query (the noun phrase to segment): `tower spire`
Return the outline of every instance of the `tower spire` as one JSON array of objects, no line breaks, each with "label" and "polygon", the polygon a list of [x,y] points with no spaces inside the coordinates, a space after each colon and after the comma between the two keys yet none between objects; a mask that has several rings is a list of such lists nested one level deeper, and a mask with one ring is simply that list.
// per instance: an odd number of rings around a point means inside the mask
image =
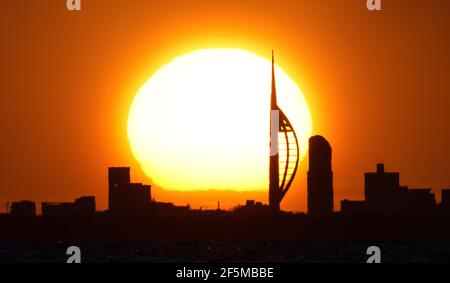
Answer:
[{"label": "tower spire", "polygon": [[272,81],[271,100],[271,110],[276,110],[278,109],[277,102],[276,88],[275,75],[274,51],[272,48]]},{"label": "tower spire", "polygon": [[[272,49],[272,85],[271,94],[270,117],[270,143],[269,180],[269,207],[276,211],[280,210],[280,204],[286,193],[289,189],[294,179],[298,167],[299,157],[300,159],[298,140],[293,127],[289,120],[278,106],[277,101],[275,75],[275,67],[274,52]],[[282,149],[279,153],[279,146],[281,142]]]}]

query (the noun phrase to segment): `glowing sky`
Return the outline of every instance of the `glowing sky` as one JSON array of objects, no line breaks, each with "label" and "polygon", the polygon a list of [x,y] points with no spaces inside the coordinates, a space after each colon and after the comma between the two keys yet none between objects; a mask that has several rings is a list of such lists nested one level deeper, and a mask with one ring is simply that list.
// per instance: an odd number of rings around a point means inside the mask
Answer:
[{"label": "glowing sky", "polygon": [[[96,195],[99,209],[107,208],[107,166],[131,166],[134,181],[150,183],[133,154],[127,135],[129,111],[137,93],[150,77],[176,57],[199,49],[218,48],[236,48],[245,50],[267,59],[272,49],[276,50],[276,62],[300,87],[308,104],[314,124],[313,133],[325,136],[333,148],[334,194],[337,209],[340,199],[363,199],[363,172],[372,171],[377,162],[385,161],[387,170],[401,171],[401,183],[413,187],[431,187],[437,190],[450,185],[450,136],[448,110],[450,103],[448,78],[450,62],[450,1],[436,0],[407,0],[383,1],[383,11],[368,12],[365,1],[307,0],[228,0],[224,1],[184,0],[151,1],[147,0],[85,0],[81,12],[68,12],[63,1],[40,1],[16,0],[3,2],[0,11],[0,60],[3,64],[0,73],[0,211],[4,211],[6,201],[26,199],[37,201],[71,201],[80,195]],[[267,202],[266,192],[174,193],[154,186],[152,196],[158,200],[215,208],[218,200],[226,209],[249,199]],[[306,159],[300,163],[297,179],[281,204],[283,209],[304,211],[306,204],[306,173],[308,166]]]}]

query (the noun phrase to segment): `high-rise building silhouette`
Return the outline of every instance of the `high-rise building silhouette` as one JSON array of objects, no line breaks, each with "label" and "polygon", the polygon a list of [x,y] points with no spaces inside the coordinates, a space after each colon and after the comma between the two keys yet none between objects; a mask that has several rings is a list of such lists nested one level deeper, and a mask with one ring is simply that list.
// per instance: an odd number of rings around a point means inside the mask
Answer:
[{"label": "high-rise building silhouette", "polygon": [[390,200],[395,192],[399,191],[400,186],[399,181],[399,172],[385,172],[384,165],[379,163],[377,166],[377,171],[365,173],[365,198],[368,203],[376,204],[377,203],[382,203]]},{"label": "high-rise building silhouette", "polygon": [[309,169],[307,179],[308,205],[307,203],[308,214],[314,216],[321,216],[333,214],[333,183],[332,160],[332,150],[330,145],[324,137],[320,136],[314,136],[309,139]]},{"label": "high-rise building silhouette", "polygon": [[119,216],[145,215],[148,211],[151,199],[151,185],[144,185],[140,183],[130,183],[130,167],[112,167],[108,169],[109,205],[109,211],[112,215]]},{"label": "high-rise building silhouette", "polygon": [[122,188],[127,188],[130,183],[130,167],[113,167],[108,169],[108,208],[110,212],[116,211],[120,210],[121,205],[122,206],[120,197],[121,193],[118,191]]},{"label": "high-rise building silhouette", "polygon": [[294,179],[298,167],[299,157],[299,148],[297,136],[292,125],[278,105],[277,100],[275,77],[275,72],[274,55],[272,51],[272,81],[271,96],[270,111],[270,128],[271,146],[270,153],[269,176],[269,206],[275,210],[280,210],[280,203],[289,189]]}]

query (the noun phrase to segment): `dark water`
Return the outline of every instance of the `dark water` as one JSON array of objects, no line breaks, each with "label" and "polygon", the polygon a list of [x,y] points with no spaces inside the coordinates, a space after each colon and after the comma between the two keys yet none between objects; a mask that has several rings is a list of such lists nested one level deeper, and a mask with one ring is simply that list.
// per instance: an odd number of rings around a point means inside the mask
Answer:
[{"label": "dark water", "polygon": [[[362,263],[367,260],[366,250],[370,246],[378,246],[381,250],[381,262],[404,263],[417,263],[450,262],[450,241],[381,241],[376,242],[364,241],[354,241],[350,242],[340,241],[155,241],[142,244],[104,244],[100,243],[86,244],[79,244],[82,262],[147,262],[151,263],[170,262],[209,262],[228,263],[232,262],[247,263],[273,262],[280,263],[303,262],[307,263],[316,262],[343,262]],[[63,262],[67,261],[66,249],[75,243],[58,243],[54,244],[28,244],[24,245],[16,244],[0,244],[0,263],[11,262],[24,262],[28,263],[39,262]]]}]

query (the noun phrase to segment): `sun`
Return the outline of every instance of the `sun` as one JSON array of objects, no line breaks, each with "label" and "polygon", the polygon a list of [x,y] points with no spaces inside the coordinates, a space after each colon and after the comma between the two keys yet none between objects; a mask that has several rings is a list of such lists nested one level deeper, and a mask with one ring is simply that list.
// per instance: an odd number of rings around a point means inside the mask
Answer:
[{"label": "sun", "polygon": [[[146,174],[154,184],[169,190],[189,191],[210,189],[243,191],[256,190],[267,190],[268,184],[271,72],[271,61],[250,52],[239,49],[202,49],[177,57],[159,69],[138,91],[130,108],[128,120],[128,137],[132,152]],[[307,153],[307,140],[311,134],[312,125],[311,116],[305,99],[299,86],[277,65],[275,69],[279,106],[290,120],[299,138],[301,157]]]}]

